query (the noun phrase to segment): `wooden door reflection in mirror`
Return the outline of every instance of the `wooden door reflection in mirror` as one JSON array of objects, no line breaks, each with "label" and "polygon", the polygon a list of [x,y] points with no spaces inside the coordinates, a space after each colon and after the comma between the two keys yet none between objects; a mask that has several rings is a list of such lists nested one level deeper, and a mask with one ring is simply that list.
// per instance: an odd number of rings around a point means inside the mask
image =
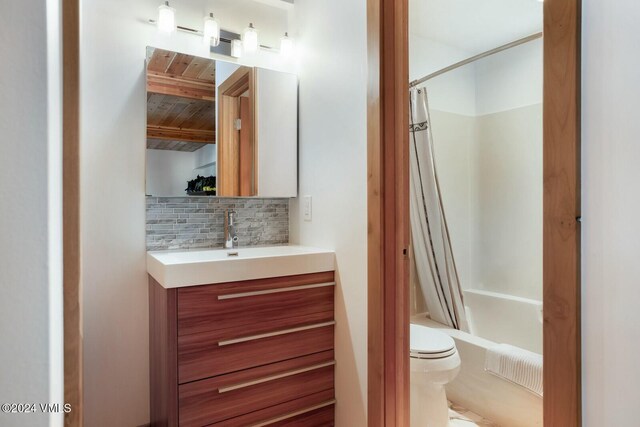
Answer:
[{"label": "wooden door reflection in mirror", "polygon": [[219,124],[218,159],[218,196],[255,196],[257,192],[255,165],[254,107],[254,73],[252,68],[243,66],[239,68],[218,86]]}]

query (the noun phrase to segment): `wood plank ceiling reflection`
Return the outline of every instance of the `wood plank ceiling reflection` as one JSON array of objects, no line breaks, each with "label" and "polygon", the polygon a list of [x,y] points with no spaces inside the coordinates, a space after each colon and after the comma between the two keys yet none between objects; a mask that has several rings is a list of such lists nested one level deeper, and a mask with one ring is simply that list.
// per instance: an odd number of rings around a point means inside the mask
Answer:
[{"label": "wood plank ceiling reflection", "polygon": [[158,49],[155,49],[148,59],[147,74],[147,148],[181,151],[194,151],[208,144],[215,143],[215,60]]}]

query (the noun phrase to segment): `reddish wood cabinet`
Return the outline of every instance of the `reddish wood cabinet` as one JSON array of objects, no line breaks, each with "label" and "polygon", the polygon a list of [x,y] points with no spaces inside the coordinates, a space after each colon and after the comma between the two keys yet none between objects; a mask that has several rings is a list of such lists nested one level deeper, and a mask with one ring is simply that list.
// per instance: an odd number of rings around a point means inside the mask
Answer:
[{"label": "reddish wood cabinet", "polygon": [[149,276],[151,426],[218,426],[233,427],[284,426],[317,427],[334,426],[334,272],[310,274],[237,282],[166,289]]}]

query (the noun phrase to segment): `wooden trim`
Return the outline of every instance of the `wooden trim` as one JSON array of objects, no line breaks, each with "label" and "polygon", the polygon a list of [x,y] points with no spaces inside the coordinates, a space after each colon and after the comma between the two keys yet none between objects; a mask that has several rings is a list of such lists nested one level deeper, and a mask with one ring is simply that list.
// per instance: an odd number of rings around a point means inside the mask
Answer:
[{"label": "wooden trim", "polygon": [[408,4],[406,0],[368,0],[368,40],[369,62],[368,101],[368,269],[369,363],[368,426],[409,426],[409,333],[408,262],[407,251],[409,244],[409,160],[408,106],[409,102],[408,49]]},{"label": "wooden trim", "polygon": [[[248,164],[241,165],[241,137],[244,148],[255,147],[255,128],[254,124],[255,104],[255,74],[253,68],[243,66],[239,68],[223,82],[218,87],[219,106],[217,151],[218,155],[217,187],[219,196],[250,196],[256,194],[255,176],[241,173],[241,166],[249,170]],[[240,132],[235,127],[234,121],[241,117],[241,106],[240,97],[248,91],[249,102],[243,116],[243,129],[249,128],[249,132]],[[245,194],[240,191],[245,188],[253,186],[253,194]],[[245,183],[242,179],[249,179],[254,182]],[[255,156],[252,163],[255,169]]]},{"label": "wooden trim", "polygon": [[151,426],[178,426],[178,365],[177,342],[177,289],[165,289],[154,279],[149,274],[148,281],[149,309],[149,338],[150,408]]},{"label": "wooden trim", "polygon": [[254,133],[254,121],[251,115],[252,109],[252,104],[255,105],[255,100],[247,97],[239,97],[239,107],[242,126],[239,133],[239,145],[238,149],[239,161],[239,196],[252,196],[256,195],[255,188],[255,182],[256,174],[254,174],[255,164],[254,146],[255,142]]},{"label": "wooden trim", "polygon": [[234,127],[234,122],[239,116],[239,101],[237,97],[228,96],[219,92],[219,105],[218,130],[219,138],[217,142],[217,196],[238,196],[240,186],[239,177],[239,131]]},{"label": "wooden trim", "polygon": [[581,0],[550,0],[544,2],[544,101],[543,105],[544,139],[543,251],[544,363],[544,427],[577,427],[581,425],[581,361],[580,270],[580,157],[580,84]]},{"label": "wooden trim", "polygon": [[240,96],[252,87],[253,69],[245,66],[241,66],[224,81],[220,84],[218,89],[219,93],[234,97]]},{"label": "wooden trim", "polygon": [[80,219],[80,101],[79,57],[80,6],[78,0],[62,0],[62,74],[63,98],[62,102],[63,152],[63,308],[64,330],[64,402],[71,405],[72,410],[64,416],[64,425],[76,427],[83,425],[82,383],[83,379],[82,340],[81,268]]},{"label": "wooden trim", "polygon": [[211,130],[197,129],[190,129],[174,127],[154,125],[147,125],[147,139],[154,139],[171,140],[204,143],[209,144],[215,144],[215,131]]},{"label": "wooden trim", "polygon": [[195,80],[183,77],[168,75],[152,71],[147,71],[147,81],[146,79],[147,92],[168,95],[172,95],[187,98],[201,100],[214,101],[215,97],[215,84],[212,82],[206,82],[202,80]]}]

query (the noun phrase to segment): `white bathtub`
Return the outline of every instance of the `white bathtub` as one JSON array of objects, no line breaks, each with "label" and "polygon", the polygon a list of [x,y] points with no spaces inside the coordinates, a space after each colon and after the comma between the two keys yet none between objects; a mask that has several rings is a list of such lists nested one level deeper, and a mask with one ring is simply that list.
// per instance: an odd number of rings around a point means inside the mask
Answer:
[{"label": "white bathtub", "polygon": [[506,294],[474,289],[464,290],[464,300],[470,331],[473,335],[481,337],[497,343],[507,343],[542,355],[543,334],[542,327],[542,302],[537,300],[523,298]]},{"label": "white bathtub", "polygon": [[[450,328],[427,318],[423,315],[413,316],[410,322],[442,330],[454,338],[462,362],[460,372],[454,381],[447,385],[447,398],[493,421],[502,427],[536,427],[543,426],[543,413],[542,398],[522,387],[489,373],[484,370],[486,352],[495,342],[484,338]],[[476,318],[482,319],[484,311],[476,309]],[[499,304],[505,301],[492,301]],[[465,294],[465,305],[467,303]]]}]

